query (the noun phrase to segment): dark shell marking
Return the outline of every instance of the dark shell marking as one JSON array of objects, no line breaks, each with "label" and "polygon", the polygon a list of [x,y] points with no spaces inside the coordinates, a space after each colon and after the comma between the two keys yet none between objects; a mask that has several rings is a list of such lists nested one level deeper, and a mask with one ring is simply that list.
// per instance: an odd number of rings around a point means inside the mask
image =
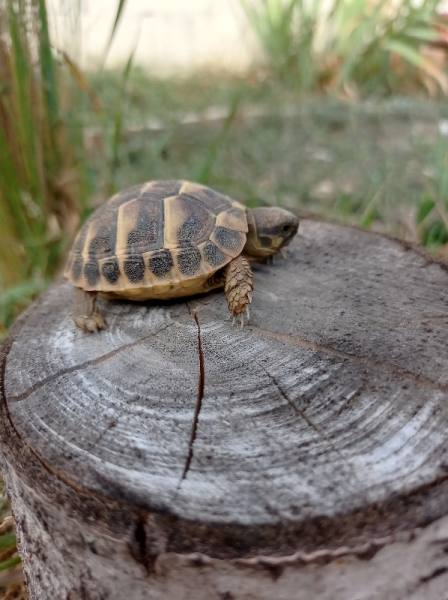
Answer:
[{"label": "dark shell marking", "polygon": [[230,250],[236,250],[240,247],[241,241],[241,236],[239,232],[229,229],[225,227],[217,227],[215,231],[215,237],[218,242],[222,248]]},{"label": "dark shell marking", "polygon": [[113,284],[117,282],[120,276],[120,270],[119,265],[117,259],[111,259],[103,263],[101,270],[102,274],[108,282]]},{"label": "dark shell marking", "polygon": [[[187,194],[181,194],[169,202],[169,210],[171,217],[171,223],[177,225],[177,228],[175,240],[179,246],[187,245],[192,243],[196,244],[206,241],[211,233],[215,225],[215,219],[210,210],[203,206],[202,203]],[[168,216],[168,224],[170,224],[170,219]]]},{"label": "dark shell marking", "polygon": [[73,245],[72,252],[72,253],[77,255],[81,255],[83,251],[87,234],[88,226],[84,225],[78,234]]},{"label": "dark shell marking", "polygon": [[116,224],[109,227],[102,226],[91,240],[89,244],[89,249],[88,251],[90,256],[95,256],[99,257],[104,256],[111,255],[115,252],[116,232]]},{"label": "dark shell marking", "polygon": [[98,264],[96,260],[90,260],[85,263],[84,269],[84,273],[86,278],[89,285],[94,286],[97,282],[99,278],[100,274]]},{"label": "dark shell marking", "polygon": [[149,262],[149,267],[152,273],[156,276],[161,278],[167,276],[173,266],[173,259],[171,253],[168,249],[164,249],[150,257]]},{"label": "dark shell marking", "polygon": [[212,242],[208,241],[205,245],[203,250],[204,256],[209,265],[216,267],[222,264],[226,261],[226,257],[220,249]]},{"label": "dark shell marking", "polygon": [[178,253],[177,260],[180,272],[184,275],[192,275],[196,274],[199,270],[201,261],[201,254],[197,247],[193,246],[189,246],[180,249]]},{"label": "dark shell marking", "polygon": [[164,214],[163,199],[159,198],[155,200],[149,192],[144,192],[137,202],[142,205],[139,207],[136,225],[128,234],[127,241],[129,249],[129,253],[134,254],[151,250],[155,250],[163,247],[164,231]]},{"label": "dark shell marking", "polygon": [[84,248],[83,253],[87,250],[88,260],[92,261],[107,257],[114,257],[116,250],[117,224],[117,216],[115,212],[111,210],[106,210],[107,204],[101,207],[100,211],[102,211],[101,217],[97,217],[95,212],[86,223],[85,228],[87,235],[87,248]]},{"label": "dark shell marking", "polygon": [[178,231],[177,238],[180,245],[184,245],[186,243],[190,243],[194,241],[198,238],[200,238],[203,228],[201,221],[196,215],[190,215],[184,222]]},{"label": "dark shell marking", "polygon": [[190,198],[196,205],[198,202],[205,208],[212,211],[217,214],[222,211],[227,210],[231,207],[231,202],[229,198],[207,187],[198,188],[194,190],[194,194],[189,192],[181,194],[183,198]]},{"label": "dark shell marking", "polygon": [[128,258],[124,261],[124,271],[126,275],[130,282],[135,283],[142,281],[144,277],[145,271],[145,267],[143,257],[139,255],[135,255]]},{"label": "dark shell marking", "polygon": [[74,280],[78,280],[80,277],[82,273],[83,265],[83,261],[81,257],[82,256],[75,256],[71,268],[72,275],[74,279]]}]

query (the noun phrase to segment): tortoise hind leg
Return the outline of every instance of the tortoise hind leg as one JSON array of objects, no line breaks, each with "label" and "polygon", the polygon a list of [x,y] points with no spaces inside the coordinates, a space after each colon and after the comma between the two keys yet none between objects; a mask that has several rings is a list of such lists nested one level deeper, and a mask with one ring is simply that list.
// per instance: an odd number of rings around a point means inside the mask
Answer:
[{"label": "tortoise hind leg", "polygon": [[99,311],[96,305],[97,296],[97,292],[88,292],[83,290],[77,289],[74,307],[74,321],[77,326],[85,332],[93,333],[106,328],[107,324],[105,320]]},{"label": "tortoise hind leg", "polygon": [[240,321],[242,327],[244,324],[244,312],[249,319],[249,305],[252,301],[253,285],[253,274],[249,262],[245,257],[240,255],[234,259],[227,265],[225,273],[225,284],[224,288],[229,309],[235,322],[235,318]]}]

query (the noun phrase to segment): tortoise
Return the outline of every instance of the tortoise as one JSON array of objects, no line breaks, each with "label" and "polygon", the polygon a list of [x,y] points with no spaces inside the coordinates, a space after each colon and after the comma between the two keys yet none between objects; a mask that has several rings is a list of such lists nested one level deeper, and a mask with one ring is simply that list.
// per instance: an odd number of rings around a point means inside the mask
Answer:
[{"label": "tortoise", "polygon": [[128,188],[116,194],[94,212],[81,228],[70,251],[64,275],[79,290],[75,305],[74,320],[77,326],[88,333],[106,328],[106,322],[97,307],[96,299],[98,293],[109,298],[118,298],[142,301],[150,299],[169,299],[188,296],[224,286],[230,313],[243,324],[252,298],[253,278],[250,262],[254,260],[264,260],[280,251],[296,234],[299,222],[296,216],[284,209],[271,207],[247,208],[238,202],[208,187],[187,181],[164,180],[151,181]]}]

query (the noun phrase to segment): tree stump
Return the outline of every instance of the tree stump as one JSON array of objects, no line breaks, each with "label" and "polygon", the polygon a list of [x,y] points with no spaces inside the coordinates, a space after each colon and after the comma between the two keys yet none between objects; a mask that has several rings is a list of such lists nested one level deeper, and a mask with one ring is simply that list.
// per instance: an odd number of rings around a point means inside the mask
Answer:
[{"label": "tree stump", "polygon": [[1,361],[1,444],[3,469],[13,508],[30,599],[106,599],[285,600],[446,599],[448,587],[448,267],[398,241],[352,228],[305,220],[286,260],[256,267],[251,323],[243,329],[231,328],[222,291],[178,302],[151,304],[107,302],[108,331],[88,336],[75,328],[71,316],[72,287],[65,283],[57,283],[22,316],[4,346]]}]

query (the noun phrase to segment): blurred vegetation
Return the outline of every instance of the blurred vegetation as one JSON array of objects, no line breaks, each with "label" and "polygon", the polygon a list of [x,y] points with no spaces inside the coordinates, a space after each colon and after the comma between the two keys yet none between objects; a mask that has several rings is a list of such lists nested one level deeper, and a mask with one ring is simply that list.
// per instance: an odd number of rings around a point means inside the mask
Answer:
[{"label": "blurred vegetation", "polygon": [[[448,106],[443,100],[412,97],[373,98],[356,103],[329,96],[304,96],[298,99],[294,91],[274,84],[262,74],[239,80],[212,77],[170,81],[150,79],[136,68],[129,80],[126,110],[126,135],[118,149],[114,174],[115,187],[121,188],[133,181],[155,178],[186,177],[216,186],[250,205],[278,203],[298,211],[375,229],[416,241],[436,249],[447,242],[446,214],[448,193],[446,179],[448,156]],[[111,73],[104,73],[92,83],[107,103],[115,104],[121,82]]]},{"label": "blurred vegetation", "polygon": [[301,91],[334,90],[352,96],[373,94],[377,95],[425,89],[431,93],[448,90],[448,81],[444,61],[444,50],[446,46],[447,24],[445,19],[438,11],[440,0],[401,0],[397,2],[385,0],[242,0],[242,4],[263,49],[272,74]]},{"label": "blurred vegetation", "polygon": [[23,593],[22,580],[20,570],[20,559],[17,552],[16,545],[16,539],[14,531],[14,524],[9,510],[9,506],[5,496],[3,483],[0,480],[0,597],[6,600],[8,598],[15,598],[18,600],[23,597]]},{"label": "blurred vegetation", "polygon": [[68,76],[62,64],[63,57],[57,57],[49,37],[46,3],[42,0],[19,1],[7,0],[0,4],[0,264],[0,327],[10,322],[15,308],[43,289],[57,269],[67,241],[78,226],[80,216],[89,196],[88,171],[83,142],[82,111],[78,111],[84,95]]}]

